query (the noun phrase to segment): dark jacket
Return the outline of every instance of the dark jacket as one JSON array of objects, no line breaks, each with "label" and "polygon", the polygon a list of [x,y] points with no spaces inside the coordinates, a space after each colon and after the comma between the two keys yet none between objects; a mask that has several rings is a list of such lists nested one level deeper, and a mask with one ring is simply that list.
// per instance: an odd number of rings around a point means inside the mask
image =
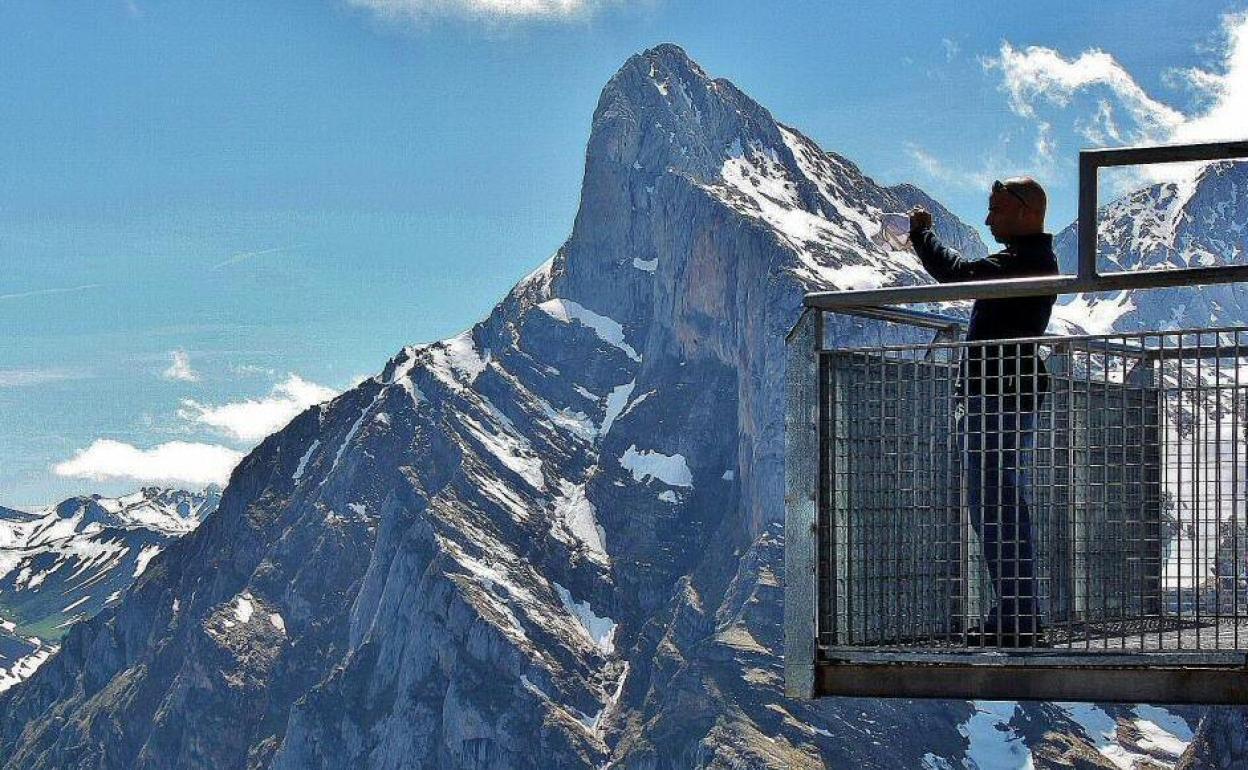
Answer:
[{"label": "dark jacket", "polygon": [[[1047,233],[1021,237],[1007,243],[1003,250],[982,259],[969,259],[943,245],[930,228],[911,233],[915,249],[926,270],[940,283],[1057,275],[1060,271],[1052,246],[1052,235]],[[1013,411],[1037,409],[1048,387],[1047,371],[1036,353],[1034,343],[1008,343],[1000,345],[969,346],[963,363],[964,393],[970,396],[1004,396],[989,408]],[[1004,299],[980,299],[974,303],[966,339],[970,341],[993,340],[1040,336],[1046,331],[1056,294]]]}]

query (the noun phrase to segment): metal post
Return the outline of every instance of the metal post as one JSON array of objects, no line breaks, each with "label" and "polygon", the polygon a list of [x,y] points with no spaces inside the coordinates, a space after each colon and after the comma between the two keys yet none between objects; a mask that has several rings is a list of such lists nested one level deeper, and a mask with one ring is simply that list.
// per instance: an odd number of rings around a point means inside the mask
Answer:
[{"label": "metal post", "polygon": [[1097,224],[1098,170],[1094,156],[1085,151],[1080,153],[1079,164],[1078,237],[1078,277],[1083,280],[1095,280],[1098,274],[1097,267]]}]

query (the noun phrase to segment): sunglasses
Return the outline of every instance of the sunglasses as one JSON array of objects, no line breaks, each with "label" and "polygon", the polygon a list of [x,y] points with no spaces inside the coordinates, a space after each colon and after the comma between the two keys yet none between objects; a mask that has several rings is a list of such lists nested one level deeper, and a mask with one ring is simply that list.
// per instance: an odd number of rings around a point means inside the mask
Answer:
[{"label": "sunglasses", "polygon": [[996,193],[1004,191],[1014,197],[1025,208],[1029,207],[1027,202],[1022,195],[1015,190],[1009,187],[999,180],[994,180],[991,188],[993,193]]}]

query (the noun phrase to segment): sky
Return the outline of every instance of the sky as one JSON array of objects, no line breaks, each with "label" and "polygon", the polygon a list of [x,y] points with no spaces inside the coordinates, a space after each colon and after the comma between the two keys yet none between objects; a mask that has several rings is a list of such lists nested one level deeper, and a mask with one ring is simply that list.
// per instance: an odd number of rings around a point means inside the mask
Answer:
[{"label": "sky", "polygon": [[[601,88],[629,55],[662,42],[677,42],[713,76],[729,78],[778,117],[883,183],[915,182],[972,225],[983,221],[986,187],[994,178],[1030,173],[1050,189],[1050,230],[1074,219],[1077,152],[1082,147],[1242,138],[1248,107],[1248,2],[888,3],[623,0],[279,0],[267,3],[104,0],[87,3],[0,0],[0,505],[34,510],[74,494],[122,494],[149,483],[193,488],[224,480],[243,454],[303,409],[373,375],[404,345],[450,337],[484,316],[512,285],[558,249],[574,221],[592,111]],[[1105,181],[1112,193],[1160,177],[1138,169]]]}]

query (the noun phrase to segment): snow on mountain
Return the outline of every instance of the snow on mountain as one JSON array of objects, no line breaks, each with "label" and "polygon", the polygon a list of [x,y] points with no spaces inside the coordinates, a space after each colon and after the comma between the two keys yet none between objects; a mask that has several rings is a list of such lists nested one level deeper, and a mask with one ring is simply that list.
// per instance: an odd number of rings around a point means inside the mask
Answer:
[{"label": "snow on mountain", "polygon": [[[1235,263],[1244,265],[1248,254],[1248,162],[1221,161],[1206,165],[1191,181],[1154,184],[1109,203],[1098,211],[1098,268],[1103,272],[1131,270],[1201,267]],[[1062,299],[1055,309],[1055,318],[1091,333],[1199,328],[1248,323],[1248,295],[1236,284],[1078,295]],[[1060,232],[1054,242],[1065,273],[1077,271],[1077,221]]]},{"label": "snow on mountain", "polygon": [[199,493],[150,487],[114,500],[97,495],[71,498],[51,508],[32,513],[0,508],[0,690],[6,689],[28,675],[58,648],[56,643],[71,625],[98,613],[104,606],[118,602],[126,589],[170,540],[188,533],[215,509],[221,491],[213,486]]},{"label": "snow on mountain", "polygon": [[[1113,767],[1090,732],[1057,710],[1032,705],[990,712],[966,702],[791,701],[782,689],[783,341],[807,290],[926,281],[912,253],[881,251],[869,237],[878,214],[921,203],[936,211],[941,235],[969,255],[985,253],[974,232],[913,186],[881,187],[844,158],[825,152],[724,80],[711,78],[676,46],[663,45],[630,58],[605,87],[595,110],[578,213],[570,238],[475,327],[449,340],[405,347],[375,376],[270,435],[238,466],[214,516],[152,558],[124,598],[69,631],[59,651],[30,679],[0,696],[0,760],[5,768],[101,767],[106,768],[681,768],[960,767],[992,750],[1089,757],[1087,767]],[[861,333],[849,322],[834,333]]]}]

